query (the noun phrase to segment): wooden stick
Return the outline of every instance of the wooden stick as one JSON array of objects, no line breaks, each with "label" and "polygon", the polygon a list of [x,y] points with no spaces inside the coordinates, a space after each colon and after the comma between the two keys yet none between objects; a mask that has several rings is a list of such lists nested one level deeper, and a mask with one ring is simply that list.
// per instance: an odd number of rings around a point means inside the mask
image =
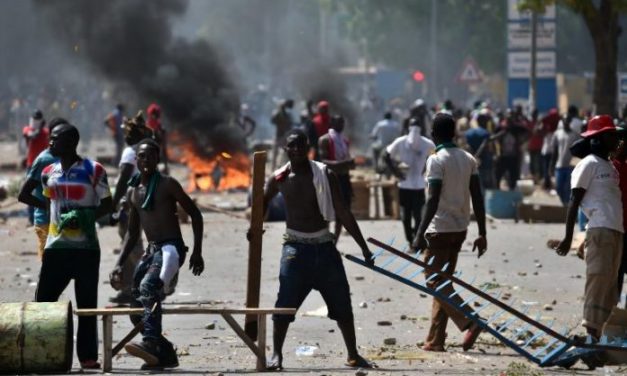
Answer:
[{"label": "wooden stick", "polygon": [[103,316],[103,372],[110,372],[112,368],[112,316]]},{"label": "wooden stick", "polygon": [[[251,308],[259,307],[260,293],[261,269],[262,242],[264,210],[264,187],[266,156],[266,151],[254,152],[253,161],[252,203],[251,210],[251,223],[250,227],[249,252],[248,273],[246,307]],[[257,315],[247,315],[245,318],[245,333],[254,341],[257,336]]]},{"label": "wooden stick", "polygon": [[266,314],[259,314],[257,324],[258,329],[257,344],[258,349],[256,369],[258,371],[265,371],[267,367],[266,358]]},{"label": "wooden stick", "polygon": [[143,330],[144,326],[144,324],[142,320],[141,322],[134,326],[132,330],[118,343],[113,348],[112,352],[112,356],[116,356],[126,344],[130,341],[139,333]]},{"label": "wooden stick", "polygon": [[224,313],[221,315],[227,323],[236,333],[244,342],[251,350],[257,357],[259,353],[258,349],[253,340],[251,340],[245,332],[237,322],[229,313]]},{"label": "wooden stick", "polygon": [[[297,309],[291,308],[224,308],[193,306],[175,306],[161,309],[163,314],[221,314],[225,313],[230,314],[243,314],[248,315],[269,314],[295,314]],[[94,309],[78,309],[74,311],[77,316],[89,316],[106,315],[110,316],[125,315],[140,315],[144,313],[144,308],[96,308]]]},{"label": "wooden stick", "polygon": [[[144,329],[144,318],[136,325],[134,327],[112,350],[112,356],[115,356],[124,346],[126,344],[136,336],[140,332]],[[159,302],[155,302],[151,309],[151,315],[157,307],[158,303]]]},{"label": "wooden stick", "polygon": [[244,215],[238,214],[218,207],[210,204],[202,204],[196,203],[197,206],[201,209],[222,214],[229,216],[233,218],[245,220],[247,219]]}]

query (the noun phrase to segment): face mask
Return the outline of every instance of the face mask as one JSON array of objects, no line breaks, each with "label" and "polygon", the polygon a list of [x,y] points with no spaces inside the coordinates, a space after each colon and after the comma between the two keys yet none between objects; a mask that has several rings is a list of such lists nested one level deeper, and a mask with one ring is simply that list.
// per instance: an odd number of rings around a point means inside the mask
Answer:
[{"label": "face mask", "polygon": [[40,128],[43,123],[43,120],[38,120],[31,118],[30,117],[29,125],[36,128]]}]

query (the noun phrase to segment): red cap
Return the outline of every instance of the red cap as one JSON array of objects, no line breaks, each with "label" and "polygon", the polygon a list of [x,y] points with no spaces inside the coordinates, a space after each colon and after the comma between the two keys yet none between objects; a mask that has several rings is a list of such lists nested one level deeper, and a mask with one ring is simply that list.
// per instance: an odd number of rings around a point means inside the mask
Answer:
[{"label": "red cap", "polygon": [[147,111],[148,115],[153,115],[151,114],[155,113],[158,115],[160,115],[161,111],[160,107],[155,103],[152,103],[148,106]]},{"label": "red cap", "polygon": [[329,103],[327,101],[323,100],[319,102],[317,107],[320,108],[326,108],[324,107],[328,108],[329,107]]},{"label": "red cap", "polygon": [[584,137],[591,137],[597,135],[601,133],[612,131],[617,131],[613,121],[612,117],[608,115],[597,115],[587,122],[587,130],[581,134],[583,138]]}]

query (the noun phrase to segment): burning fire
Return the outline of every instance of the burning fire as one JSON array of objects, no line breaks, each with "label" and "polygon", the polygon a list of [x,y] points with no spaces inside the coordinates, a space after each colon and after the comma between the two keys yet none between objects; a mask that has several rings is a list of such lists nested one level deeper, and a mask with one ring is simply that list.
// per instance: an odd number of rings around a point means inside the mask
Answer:
[{"label": "burning fire", "polygon": [[251,162],[248,156],[244,153],[239,152],[232,154],[225,152],[216,153],[209,157],[201,155],[198,151],[198,146],[192,141],[184,141],[177,137],[172,137],[170,157],[178,161],[187,165],[189,172],[187,191],[192,192],[197,190],[204,191],[218,191],[241,188],[247,188],[251,182],[250,170],[251,166]]}]

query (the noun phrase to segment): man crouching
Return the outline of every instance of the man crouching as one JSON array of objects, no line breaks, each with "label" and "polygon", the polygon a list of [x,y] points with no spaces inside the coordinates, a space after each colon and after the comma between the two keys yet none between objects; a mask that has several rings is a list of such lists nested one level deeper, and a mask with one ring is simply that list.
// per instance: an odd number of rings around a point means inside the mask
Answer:
[{"label": "man crouching", "polygon": [[[285,150],[290,162],[276,171],[267,183],[264,200],[264,208],[266,210],[270,201],[279,191],[283,195],[286,205],[286,223],[287,227],[283,246],[279,278],[280,286],[275,308],[299,308],[312,289],[318,290],[327,304],[329,318],[336,320],[342,333],[348,354],[346,365],[350,367],[372,367],[371,363],[359,355],[357,348],[349,286],[340,255],[334,244],[334,236],[329,230],[329,222],[335,220],[336,216],[359,245],[366,261],[372,262],[372,255],[351,212],[343,203],[337,178],[324,164],[308,160],[307,155],[309,147],[306,135],[301,130],[293,130],[287,134]],[[274,315],[273,342],[274,354],[267,368],[273,370],[282,369],[282,349],[289,325],[295,319],[294,315]]]},{"label": "man crouching", "polygon": [[143,342],[126,344],[125,348],[128,353],[141,358],[146,362],[141,369],[159,369],[177,367],[179,362],[173,346],[162,334],[162,325],[161,302],[165,298],[166,292],[172,290],[178,278],[178,272],[184,261],[187,249],[183,241],[177,215],[177,202],[191,216],[194,239],[194,246],[189,265],[194,275],[200,275],[204,269],[204,262],[201,254],[203,226],[202,215],[194,203],[174,178],[162,175],[157,169],[160,152],[158,144],[149,138],[139,143],[137,153],[137,167],[140,172],[131,179],[127,193],[127,201],[130,207],[128,229],[121,254],[114,270],[111,274],[112,279],[120,278],[124,263],[140,236],[140,224],[149,243],[135,271],[134,277],[133,294],[136,300],[131,306],[144,307],[143,320]]}]

